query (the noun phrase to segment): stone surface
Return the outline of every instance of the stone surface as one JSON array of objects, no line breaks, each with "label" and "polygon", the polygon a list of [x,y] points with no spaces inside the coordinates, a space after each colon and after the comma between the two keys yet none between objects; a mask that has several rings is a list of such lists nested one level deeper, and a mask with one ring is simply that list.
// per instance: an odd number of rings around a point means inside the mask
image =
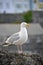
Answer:
[{"label": "stone surface", "polygon": [[22,53],[24,54],[12,53],[4,52],[0,51],[0,65],[43,65],[43,61],[42,57],[37,54],[32,54],[30,55],[31,54],[26,54]]}]

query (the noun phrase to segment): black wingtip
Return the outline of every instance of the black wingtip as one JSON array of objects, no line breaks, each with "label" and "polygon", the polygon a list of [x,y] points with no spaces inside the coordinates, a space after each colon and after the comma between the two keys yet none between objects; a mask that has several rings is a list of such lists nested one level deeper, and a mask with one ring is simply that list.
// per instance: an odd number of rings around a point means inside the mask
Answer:
[{"label": "black wingtip", "polygon": [[2,44],[2,46],[8,46],[9,44],[10,43],[6,43]]},{"label": "black wingtip", "polygon": [[8,45],[10,43],[3,43],[5,44],[1,44],[4,45]]}]

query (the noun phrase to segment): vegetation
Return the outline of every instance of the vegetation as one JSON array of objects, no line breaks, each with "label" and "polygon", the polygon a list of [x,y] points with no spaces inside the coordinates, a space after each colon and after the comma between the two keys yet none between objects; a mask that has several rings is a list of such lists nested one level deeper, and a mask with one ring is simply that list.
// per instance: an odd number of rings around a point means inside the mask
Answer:
[{"label": "vegetation", "polygon": [[32,22],[32,11],[29,11],[23,14],[24,21],[28,23],[31,22]]}]

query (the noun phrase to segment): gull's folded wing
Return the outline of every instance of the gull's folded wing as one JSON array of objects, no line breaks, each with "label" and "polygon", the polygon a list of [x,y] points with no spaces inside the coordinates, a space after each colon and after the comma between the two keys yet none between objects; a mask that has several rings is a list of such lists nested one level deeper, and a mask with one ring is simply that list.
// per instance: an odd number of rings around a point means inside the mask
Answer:
[{"label": "gull's folded wing", "polygon": [[12,35],[4,42],[7,43],[12,44],[13,42],[19,40],[20,38],[19,33],[16,33]]}]

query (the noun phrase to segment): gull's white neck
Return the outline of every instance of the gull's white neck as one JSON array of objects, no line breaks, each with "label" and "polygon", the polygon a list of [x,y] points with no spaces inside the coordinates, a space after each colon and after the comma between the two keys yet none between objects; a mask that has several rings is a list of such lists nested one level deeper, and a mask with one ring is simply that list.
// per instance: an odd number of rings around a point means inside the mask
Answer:
[{"label": "gull's white neck", "polygon": [[21,27],[21,31],[25,31],[26,32],[27,31],[26,27]]},{"label": "gull's white neck", "polygon": [[[21,27],[20,33],[21,39],[22,37],[24,41],[26,41],[28,38],[27,30],[26,27]],[[23,37],[24,37],[25,38],[23,38]]]},{"label": "gull's white neck", "polygon": [[20,29],[21,33],[23,33],[23,35],[27,36],[27,31],[26,27],[21,27],[21,31]]}]

